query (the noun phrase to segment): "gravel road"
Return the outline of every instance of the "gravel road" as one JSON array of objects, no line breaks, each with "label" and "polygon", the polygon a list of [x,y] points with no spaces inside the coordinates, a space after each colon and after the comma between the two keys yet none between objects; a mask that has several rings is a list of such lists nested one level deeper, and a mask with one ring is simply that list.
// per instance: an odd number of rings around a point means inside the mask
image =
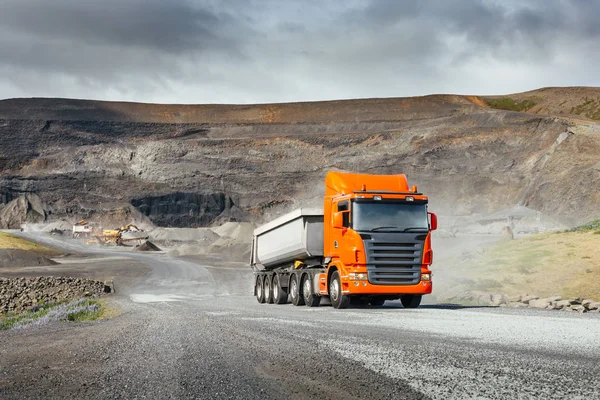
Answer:
[{"label": "gravel road", "polygon": [[[228,399],[443,399],[483,398],[600,399],[600,314],[577,314],[543,310],[487,308],[463,308],[456,306],[428,305],[415,310],[404,309],[394,301],[381,308],[335,310],[328,306],[314,308],[258,304],[250,294],[250,271],[235,264],[200,265],[198,260],[169,258],[165,255],[146,254],[109,250],[96,250],[90,257],[98,270],[102,270],[102,256],[111,265],[127,263],[143,272],[120,287],[112,302],[123,311],[118,317],[89,323],[67,324],[0,333],[0,399],[77,398],[155,399],[170,398]],[[37,241],[58,246],[51,237],[34,237]],[[71,250],[86,253],[85,249],[69,244]]]}]

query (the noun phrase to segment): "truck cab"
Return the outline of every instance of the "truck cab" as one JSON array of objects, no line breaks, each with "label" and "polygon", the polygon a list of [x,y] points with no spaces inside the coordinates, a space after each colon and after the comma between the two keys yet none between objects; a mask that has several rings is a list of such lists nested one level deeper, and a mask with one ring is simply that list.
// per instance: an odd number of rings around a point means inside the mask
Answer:
[{"label": "truck cab", "polygon": [[319,292],[324,295],[329,295],[334,305],[346,306],[352,297],[361,297],[371,303],[379,304],[386,300],[400,298],[405,306],[419,306],[421,295],[432,293],[431,272],[429,268],[433,261],[430,231],[437,228],[437,217],[427,211],[428,197],[417,191],[416,185],[409,189],[405,175],[374,175],[331,172],[325,177],[326,193],[324,200],[324,256],[329,259],[326,279],[320,281]]}]

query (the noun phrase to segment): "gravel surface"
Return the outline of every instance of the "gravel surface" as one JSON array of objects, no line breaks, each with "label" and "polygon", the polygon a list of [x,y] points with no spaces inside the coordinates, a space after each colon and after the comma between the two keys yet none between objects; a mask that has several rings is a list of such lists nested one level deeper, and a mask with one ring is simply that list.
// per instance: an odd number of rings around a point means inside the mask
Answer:
[{"label": "gravel surface", "polygon": [[[575,314],[544,310],[487,308],[430,305],[414,310],[403,309],[394,301],[387,307],[341,310],[335,310],[328,306],[314,308],[258,304],[250,295],[249,271],[229,264],[200,266],[197,261],[173,259],[165,255],[118,252],[119,257],[131,257],[133,263],[145,265],[150,271],[139,278],[137,284],[123,287],[113,302],[124,311],[113,319],[77,324],[59,324],[23,332],[9,331],[0,333],[0,399],[45,398],[99,398],[304,399],[315,398],[338,399],[439,399],[488,398],[591,399],[600,398],[597,378],[600,374],[600,314]],[[113,259],[116,252],[105,250]]]}]

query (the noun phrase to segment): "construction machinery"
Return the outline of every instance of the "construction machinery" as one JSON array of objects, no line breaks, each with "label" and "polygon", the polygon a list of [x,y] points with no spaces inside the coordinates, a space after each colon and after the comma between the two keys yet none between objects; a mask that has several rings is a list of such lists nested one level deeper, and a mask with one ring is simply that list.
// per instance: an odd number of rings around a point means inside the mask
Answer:
[{"label": "construction machinery", "polygon": [[121,246],[128,242],[137,242],[139,244],[148,239],[148,235],[143,236],[137,235],[133,237],[124,237],[124,234],[130,232],[144,232],[135,225],[129,224],[116,229],[104,229],[97,223],[91,223],[85,220],[81,220],[73,226],[73,237],[78,238],[85,238],[87,244],[91,244],[95,243],[100,244],[114,244],[117,246]]},{"label": "construction machinery", "polygon": [[335,308],[345,308],[353,301],[360,304],[383,305],[385,301],[399,299],[406,308],[419,307],[423,295],[432,292],[432,273],[429,268],[433,261],[431,245],[431,232],[437,228],[437,216],[427,210],[428,198],[413,186],[410,190],[405,175],[375,175],[328,172],[325,181],[324,209],[298,209],[256,229],[254,233],[250,264],[254,272],[254,293],[260,303],[286,304],[289,296],[294,305],[318,306],[322,297],[328,297]]}]

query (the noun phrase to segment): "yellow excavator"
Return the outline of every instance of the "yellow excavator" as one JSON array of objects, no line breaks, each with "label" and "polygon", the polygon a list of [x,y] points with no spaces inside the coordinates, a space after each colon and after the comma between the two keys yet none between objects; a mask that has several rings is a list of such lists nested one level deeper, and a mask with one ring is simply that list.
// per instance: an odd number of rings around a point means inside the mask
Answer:
[{"label": "yellow excavator", "polygon": [[128,232],[144,232],[133,224],[128,224],[116,229],[102,229],[99,224],[89,223],[84,219],[73,226],[73,237],[80,238],[86,238],[86,244],[114,244],[117,246],[122,246],[127,242],[138,241],[140,245],[143,241],[148,239],[148,236],[128,238],[123,238],[123,233]]}]

